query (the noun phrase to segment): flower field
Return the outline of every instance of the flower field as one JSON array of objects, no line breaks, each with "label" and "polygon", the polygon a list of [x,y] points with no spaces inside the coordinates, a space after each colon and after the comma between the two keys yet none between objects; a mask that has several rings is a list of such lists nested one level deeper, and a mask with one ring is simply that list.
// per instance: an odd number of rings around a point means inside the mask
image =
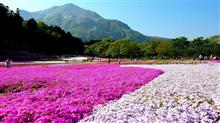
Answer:
[{"label": "flower field", "polygon": [[[119,100],[115,101],[110,101],[107,105],[99,106],[94,109],[93,114],[80,121],[80,123],[220,123],[220,67],[219,63],[210,63],[206,64],[195,64],[155,65],[131,65],[136,67],[147,68],[161,69],[166,72],[149,83],[143,86],[135,92],[123,95]],[[130,65],[126,65],[123,67],[130,67]]]},{"label": "flower field", "polygon": [[220,60],[209,60],[206,62],[215,63],[220,63]]},{"label": "flower field", "polygon": [[88,116],[92,113],[94,107],[100,104],[105,104],[111,100],[117,100],[124,94],[134,91],[163,73],[161,70],[145,68],[125,67],[121,67],[117,65],[51,65],[49,66],[37,66],[15,67],[9,69],[1,67],[0,68],[0,122],[6,122],[10,123],[15,122],[76,122]]}]

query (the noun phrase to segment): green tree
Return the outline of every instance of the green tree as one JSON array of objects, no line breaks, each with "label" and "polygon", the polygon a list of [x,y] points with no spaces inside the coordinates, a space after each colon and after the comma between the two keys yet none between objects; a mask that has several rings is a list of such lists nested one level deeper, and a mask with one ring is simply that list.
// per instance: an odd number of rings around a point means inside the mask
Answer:
[{"label": "green tree", "polygon": [[119,58],[120,56],[120,43],[121,45],[120,41],[114,41],[116,42],[112,42],[109,47],[107,51],[106,52],[107,56],[114,58]]},{"label": "green tree", "polygon": [[207,48],[205,46],[208,42],[208,40],[203,38],[204,37],[199,37],[195,39],[191,42],[190,43],[190,47],[189,45],[188,51],[187,51],[190,56],[199,55],[200,55],[200,54],[204,56],[205,55],[207,55],[206,51],[208,50],[204,48]]},{"label": "green tree", "polygon": [[138,55],[140,51],[140,49],[136,42],[134,42],[126,40],[122,40],[121,42],[120,49],[120,55],[125,58],[132,58],[130,59],[138,57]]},{"label": "green tree", "polygon": [[88,55],[96,56],[101,57],[107,57],[107,51],[111,43],[111,41],[106,40],[102,40],[102,41],[94,43],[95,44],[90,45],[86,45],[86,47],[85,54]]},{"label": "green tree", "polygon": [[156,53],[160,56],[171,56],[172,54],[172,45],[170,41],[162,41],[164,42],[160,42],[158,46],[156,48]]},{"label": "green tree", "polygon": [[187,39],[186,37],[180,37],[175,39],[174,38],[171,42],[172,46],[172,53],[175,57],[182,56],[187,56],[187,48],[188,48],[190,43]]},{"label": "green tree", "polygon": [[143,56],[145,57],[149,57],[156,56],[158,55],[156,51],[157,46],[160,44],[161,40],[159,39],[153,39],[155,40],[151,40],[150,42],[143,43],[143,45],[141,51],[143,52]]}]

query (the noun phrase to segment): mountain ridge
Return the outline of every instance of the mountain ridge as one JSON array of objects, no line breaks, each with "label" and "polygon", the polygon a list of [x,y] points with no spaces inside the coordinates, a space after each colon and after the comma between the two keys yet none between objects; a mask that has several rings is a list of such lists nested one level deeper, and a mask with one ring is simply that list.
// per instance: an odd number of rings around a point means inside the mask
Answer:
[{"label": "mountain ridge", "polygon": [[122,39],[127,39],[137,41],[148,41],[154,38],[156,37],[154,37],[146,36],[137,31],[133,30],[126,24],[118,20],[110,19],[105,19],[95,12],[81,8],[71,3],[60,6],[55,6],[48,9],[43,10],[34,12],[29,12],[25,10],[21,10],[20,13],[22,17],[26,20],[33,18],[39,21],[42,21],[49,25],[55,25],[59,26],[66,31],[70,32],[73,36],[78,37],[85,41],[105,39],[113,40]]}]

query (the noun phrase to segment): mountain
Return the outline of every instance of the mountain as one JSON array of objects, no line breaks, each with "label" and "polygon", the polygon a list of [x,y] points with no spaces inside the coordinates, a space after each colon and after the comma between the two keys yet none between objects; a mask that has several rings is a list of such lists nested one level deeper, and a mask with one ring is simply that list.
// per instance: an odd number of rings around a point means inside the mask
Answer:
[{"label": "mountain", "polygon": [[136,31],[132,30],[129,26],[122,22],[117,20],[112,20],[106,19],[102,17],[96,13],[88,10],[83,9],[73,4],[65,4],[67,5],[59,6],[55,6],[51,8],[45,10],[34,12],[30,12],[23,10],[20,11],[20,15],[26,20],[33,18],[39,21],[42,21],[49,25],[55,25],[59,26],[66,31],[70,32],[73,36],[78,37],[85,41],[104,39],[113,39],[111,40],[120,39],[128,39],[136,41],[148,41],[155,37],[146,36]]}]

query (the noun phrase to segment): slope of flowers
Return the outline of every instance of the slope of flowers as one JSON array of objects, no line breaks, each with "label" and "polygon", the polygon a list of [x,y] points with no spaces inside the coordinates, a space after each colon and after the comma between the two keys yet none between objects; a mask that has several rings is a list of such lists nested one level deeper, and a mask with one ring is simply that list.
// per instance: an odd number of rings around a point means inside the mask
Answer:
[{"label": "slope of flowers", "polygon": [[76,122],[92,113],[93,107],[99,104],[104,104],[111,100],[118,100],[123,94],[134,91],[164,72],[160,70],[143,68],[134,68],[130,67],[126,68],[122,68],[116,65],[55,65],[53,66],[40,66],[18,67],[14,67],[9,69],[5,68],[0,68],[0,122]]}]

